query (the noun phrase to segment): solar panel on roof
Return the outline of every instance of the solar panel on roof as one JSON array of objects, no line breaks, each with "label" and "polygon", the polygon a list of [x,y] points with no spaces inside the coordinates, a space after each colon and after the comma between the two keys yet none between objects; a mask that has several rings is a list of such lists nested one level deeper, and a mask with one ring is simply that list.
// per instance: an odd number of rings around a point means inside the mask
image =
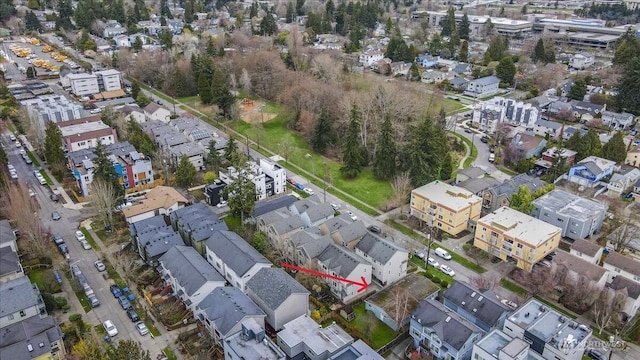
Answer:
[{"label": "solar panel on roof", "polygon": [[199,129],[196,129],[191,132],[191,135],[194,140],[200,140],[211,136],[210,135],[206,130]]}]

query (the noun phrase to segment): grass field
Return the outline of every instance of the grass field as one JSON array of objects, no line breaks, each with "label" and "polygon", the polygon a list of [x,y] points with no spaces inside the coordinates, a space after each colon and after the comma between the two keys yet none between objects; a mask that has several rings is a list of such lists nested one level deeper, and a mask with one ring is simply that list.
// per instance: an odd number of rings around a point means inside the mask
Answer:
[{"label": "grass field", "polygon": [[373,314],[366,311],[364,302],[361,302],[353,306],[354,311],[356,315],[355,319],[351,322],[351,325],[358,329],[359,332],[364,335],[368,335],[370,344],[371,344],[376,348],[380,348],[392,340],[395,336],[395,331],[389,327],[384,323],[376,318]]},{"label": "grass field", "polygon": [[464,108],[465,107],[463,103],[459,101],[457,101],[444,97],[442,100],[442,107],[443,105],[446,113],[447,114],[454,113],[458,112]]}]

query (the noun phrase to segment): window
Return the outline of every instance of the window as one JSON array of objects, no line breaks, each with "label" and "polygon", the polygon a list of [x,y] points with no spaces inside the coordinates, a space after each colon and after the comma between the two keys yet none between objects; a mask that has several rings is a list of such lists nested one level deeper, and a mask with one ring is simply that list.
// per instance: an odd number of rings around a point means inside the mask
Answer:
[{"label": "window", "polygon": [[25,311],[23,309],[21,312],[20,310],[20,315],[21,317],[25,317],[26,315]]},{"label": "window", "polygon": [[517,248],[521,248],[522,250],[523,246],[521,243],[518,243],[516,244]]},{"label": "window", "polygon": [[546,217],[549,217],[549,215],[546,211],[543,215]]},{"label": "window", "polygon": [[574,230],[570,230],[570,233],[575,234],[576,234],[576,231]]},{"label": "window", "polygon": [[560,221],[558,222],[563,223],[564,221],[564,219],[558,218],[557,217],[557,221]]},{"label": "window", "polygon": [[8,320],[13,320],[14,318],[13,314],[9,314],[8,316]]}]

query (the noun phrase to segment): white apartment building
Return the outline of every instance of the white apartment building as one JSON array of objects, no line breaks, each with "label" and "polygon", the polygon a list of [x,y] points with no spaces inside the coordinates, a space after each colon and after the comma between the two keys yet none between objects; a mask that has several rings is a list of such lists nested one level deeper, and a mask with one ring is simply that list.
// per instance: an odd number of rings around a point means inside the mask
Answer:
[{"label": "white apartment building", "polygon": [[79,97],[92,95],[101,92],[98,83],[98,76],[94,74],[80,73],[71,73],[65,76],[68,80],[71,91],[74,95]]},{"label": "white apartment building", "polygon": [[[261,160],[259,165],[254,162],[248,162],[249,169],[239,171],[248,171],[249,176],[256,186],[256,200],[261,200],[274,195],[284,193],[286,186],[286,170],[275,163],[270,162],[266,160]],[[240,172],[232,166],[228,167],[226,172],[220,171],[219,176],[220,180],[227,184],[231,183],[237,178]]]},{"label": "white apartment building", "polygon": [[19,101],[27,110],[31,118],[39,120],[43,130],[49,122],[54,122],[54,123],[76,119],[83,117],[85,112],[81,104],[71,101],[63,96],[57,95],[44,95],[36,98]]},{"label": "white apartment building", "polygon": [[480,129],[489,132],[495,132],[498,124],[505,121],[511,124],[525,128],[533,128],[536,123],[540,118],[540,110],[531,104],[511,99],[507,99],[500,97],[495,98],[480,103],[474,108],[472,120]]},{"label": "white apartment building", "polygon": [[111,69],[109,70],[98,71],[94,73],[97,77],[98,85],[101,91],[112,91],[122,89],[121,76],[120,72],[116,70]]},{"label": "white apartment building", "polygon": [[368,50],[359,55],[359,61],[363,66],[368,67],[372,66],[373,65],[380,60],[384,59],[384,54],[379,50]]}]

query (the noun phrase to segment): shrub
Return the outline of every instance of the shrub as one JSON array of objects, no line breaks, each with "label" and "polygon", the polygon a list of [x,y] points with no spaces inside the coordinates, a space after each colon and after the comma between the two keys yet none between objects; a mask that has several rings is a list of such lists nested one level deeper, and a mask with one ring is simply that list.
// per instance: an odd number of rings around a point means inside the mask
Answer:
[{"label": "shrub", "polygon": [[438,278],[434,278],[430,280],[432,281],[432,282],[437,285],[441,283],[441,280]]},{"label": "shrub", "polygon": [[426,273],[426,274],[425,276],[429,279],[433,279],[434,276],[430,273]]},{"label": "shrub", "polygon": [[71,314],[69,317],[69,321],[74,322],[81,322],[82,320],[82,315],[80,314]]},{"label": "shrub", "polygon": [[468,243],[464,243],[466,244],[463,244],[463,249],[465,252],[469,252],[472,246],[472,245]]},{"label": "shrub", "polygon": [[449,282],[445,280],[441,281],[440,285],[444,288],[448,288],[449,286]]}]

